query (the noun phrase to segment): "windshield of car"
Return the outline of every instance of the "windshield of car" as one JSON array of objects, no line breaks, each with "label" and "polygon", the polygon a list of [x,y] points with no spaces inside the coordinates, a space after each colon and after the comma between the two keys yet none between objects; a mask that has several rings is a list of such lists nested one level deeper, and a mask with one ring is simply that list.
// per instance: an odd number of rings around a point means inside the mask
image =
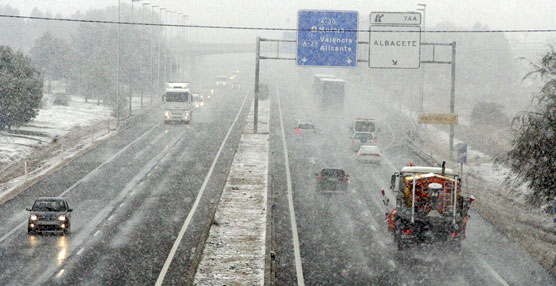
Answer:
[{"label": "windshield of car", "polygon": [[374,132],[375,130],[375,123],[371,121],[357,121],[355,124],[355,129],[356,131],[369,132]]},{"label": "windshield of car", "polygon": [[298,126],[298,128],[303,129],[313,129],[315,128],[313,124],[309,123],[300,123]]},{"label": "windshield of car", "polygon": [[35,202],[32,208],[33,211],[54,211],[52,212],[61,211],[65,211],[66,207],[64,202],[59,200],[40,200]]},{"label": "windshield of car", "polygon": [[326,177],[344,177],[345,175],[345,171],[340,169],[323,169],[321,173],[321,176]]},{"label": "windshield of car", "polygon": [[165,101],[168,102],[188,102],[190,95],[188,92],[166,92],[165,97]]}]

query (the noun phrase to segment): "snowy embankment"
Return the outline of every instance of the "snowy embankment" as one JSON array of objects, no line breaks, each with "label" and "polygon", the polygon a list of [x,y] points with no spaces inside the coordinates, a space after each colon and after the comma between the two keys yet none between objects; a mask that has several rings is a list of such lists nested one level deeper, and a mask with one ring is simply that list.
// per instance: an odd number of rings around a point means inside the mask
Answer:
[{"label": "snowy embankment", "polygon": [[258,134],[253,134],[253,109],[247,118],[248,122],[244,129],[219,203],[215,214],[214,223],[211,228],[194,280],[194,285],[263,285],[265,269],[265,251],[267,206],[269,130],[269,100],[260,102],[259,113]]},{"label": "snowy embankment", "polygon": [[[114,122],[111,109],[107,106],[99,105],[92,101],[86,102],[81,96],[71,96],[67,106],[52,104],[53,95],[44,95],[43,106],[34,120],[25,125],[11,131],[0,131],[0,203],[8,199],[14,189],[44,174],[62,163],[110,132],[110,119],[114,128]],[[27,176],[25,176],[25,166],[27,166]]]}]

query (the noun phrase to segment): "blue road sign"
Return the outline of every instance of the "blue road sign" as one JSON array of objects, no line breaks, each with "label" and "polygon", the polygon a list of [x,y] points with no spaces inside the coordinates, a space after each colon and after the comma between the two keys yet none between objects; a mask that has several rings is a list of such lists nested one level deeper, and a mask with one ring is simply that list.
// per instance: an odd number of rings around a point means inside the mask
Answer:
[{"label": "blue road sign", "polygon": [[298,14],[297,55],[297,64],[301,66],[319,66],[342,67],[355,67],[357,62],[357,45],[358,11],[333,11],[311,10],[300,10]]},{"label": "blue road sign", "polygon": [[467,161],[467,144],[462,143],[458,143],[457,145],[456,143],[457,153],[457,162],[460,163],[466,163]]}]

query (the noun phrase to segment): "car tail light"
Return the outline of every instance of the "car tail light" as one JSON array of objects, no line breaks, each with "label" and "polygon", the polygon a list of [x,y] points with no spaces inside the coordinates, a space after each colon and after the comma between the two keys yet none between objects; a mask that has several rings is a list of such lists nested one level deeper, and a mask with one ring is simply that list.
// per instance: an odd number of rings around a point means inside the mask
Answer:
[{"label": "car tail light", "polygon": [[356,141],[352,139],[352,144],[356,143],[354,142]]},{"label": "car tail light", "polygon": [[319,175],[318,180],[321,180],[321,176],[320,177]]},{"label": "car tail light", "polygon": [[300,133],[300,129],[298,128],[296,128],[296,133],[300,134],[298,133]]},{"label": "car tail light", "polygon": [[344,177],[344,181],[348,181],[348,178],[346,177]]},{"label": "car tail light", "polygon": [[411,234],[411,232],[408,228],[405,232],[407,235]]}]

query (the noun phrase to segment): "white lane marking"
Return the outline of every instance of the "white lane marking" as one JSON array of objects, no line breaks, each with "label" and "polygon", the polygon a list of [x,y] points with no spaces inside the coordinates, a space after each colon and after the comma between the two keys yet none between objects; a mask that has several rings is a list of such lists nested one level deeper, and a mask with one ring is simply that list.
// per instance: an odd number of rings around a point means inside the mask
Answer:
[{"label": "white lane marking", "polygon": [[229,129],[224,139],[221,144],[219,149],[205,178],[194,203],[184,222],[167,258],[159,275],[155,284],[156,286],[160,286],[163,282],[166,274],[184,235],[187,230],[192,218],[195,213],[208,182],[211,177],[214,170],[215,166],[226,143],[235,125],[239,118],[249,94],[247,93],[232,124]]},{"label": "white lane marking", "polygon": [[151,139],[151,144],[154,145],[162,138],[166,135],[166,132],[161,132],[163,133],[159,133],[161,134],[159,135],[152,140]]},{"label": "white lane marking", "polygon": [[372,225],[370,227],[375,233],[377,231],[376,227]]},{"label": "white lane marking", "polygon": [[56,276],[58,278],[60,278],[63,274],[65,271],[65,269],[61,269],[63,270],[60,270]]},{"label": "white lane marking", "polygon": [[93,236],[96,237],[100,232],[100,230],[97,230],[94,234]]},{"label": "white lane marking", "polygon": [[276,91],[276,97],[278,101],[278,107],[280,122],[281,132],[284,152],[287,186],[287,194],[290,216],[290,221],[292,229],[295,262],[296,266],[297,284],[299,286],[304,286],[304,279],[303,275],[298,234],[294,208],[293,202],[291,174],[290,173],[288,152],[283,121],[281,107],[280,97],[278,88]]},{"label": "white lane marking", "polygon": [[509,285],[494,269],[485,261],[482,258],[478,257],[478,258],[491,275],[502,285],[506,286],[510,286]]},{"label": "white lane marking", "polygon": [[396,268],[396,265],[393,260],[389,259],[388,261],[389,263],[392,267],[392,268]]},{"label": "white lane marking", "polygon": [[121,208],[125,206],[125,203],[122,203],[118,206]]},{"label": "white lane marking", "polygon": [[81,248],[76,254],[76,255],[80,255],[84,250],[84,248]]},{"label": "white lane marking", "polygon": [[[148,130],[143,134],[139,137],[123,148],[107,160],[94,169],[67,189],[57,197],[62,197],[72,190],[78,185],[84,181],[88,180],[93,174],[105,165],[113,160],[134,144],[143,137],[161,124],[161,122]],[[18,225],[5,235],[0,238],[0,243],[2,242],[14,233],[20,228],[27,224],[27,220]]]},{"label": "white lane marking", "polygon": [[111,215],[108,219],[109,221],[113,219],[114,215]]}]

